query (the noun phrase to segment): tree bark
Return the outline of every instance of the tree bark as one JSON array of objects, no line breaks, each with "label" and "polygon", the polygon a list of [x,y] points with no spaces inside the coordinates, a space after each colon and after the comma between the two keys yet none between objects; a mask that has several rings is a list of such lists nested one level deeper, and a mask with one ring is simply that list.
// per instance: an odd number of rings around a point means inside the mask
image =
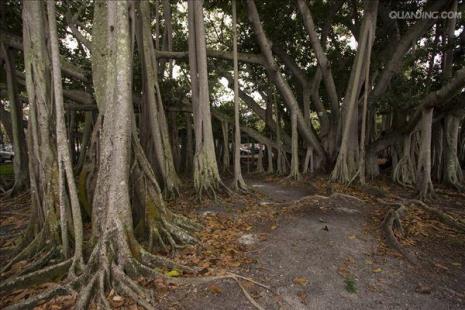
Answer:
[{"label": "tree bark", "polygon": [[247,0],[248,13],[249,19],[252,24],[262,53],[265,60],[265,65],[268,75],[275,83],[277,87],[291,111],[295,111],[297,114],[298,128],[303,138],[307,143],[313,147],[324,163],[327,159],[326,151],[325,153],[318,138],[312,128],[307,125],[300,109],[297,101],[292,91],[280,72],[271,52],[271,43],[267,38],[260,20],[254,0]]},{"label": "tree bark", "polygon": [[232,186],[235,190],[247,190],[246,184],[242,176],[240,159],[241,159],[240,151],[241,145],[240,118],[240,105],[239,98],[238,73],[239,75],[238,66],[237,45],[236,4],[236,0],[232,0],[232,16],[233,38],[233,56],[234,78],[234,144],[234,178]]},{"label": "tree bark", "polygon": [[428,109],[425,109],[422,114],[421,129],[421,135],[420,146],[416,171],[415,181],[416,185],[416,189],[418,193],[421,200],[425,200],[431,198],[434,193],[433,185],[431,179],[431,141],[432,125],[433,109],[432,108]]},{"label": "tree bark", "polygon": [[317,59],[318,60],[318,64],[321,69],[322,74],[324,83],[330,100],[332,111],[332,116],[336,121],[339,117],[339,102],[337,93],[329,61],[317,36],[312,16],[310,11],[304,0],[297,0],[297,5],[301,14],[303,18],[304,24],[308,34]]},{"label": "tree bark", "polygon": [[444,147],[443,170],[443,177],[442,181],[447,184],[452,186],[460,190],[464,190],[463,179],[464,181],[463,174],[458,157],[458,148],[457,150],[458,142],[459,127],[461,118],[454,115],[448,115],[445,120],[445,124],[444,133],[445,137],[444,141],[445,143]]},{"label": "tree bark", "polygon": [[331,179],[342,183],[349,184],[356,175],[358,167],[359,156],[358,151],[359,142],[357,137],[358,129],[357,113],[358,101],[358,94],[360,90],[361,84],[364,80],[364,76],[362,76],[363,67],[365,59],[372,47],[372,43],[369,38],[373,28],[376,24],[377,9],[378,1],[366,1],[365,15],[360,30],[360,40],[357,52],[352,69],[350,78],[344,98],[343,108],[345,116],[343,124],[342,139],[339,152],[335,166],[331,175]]},{"label": "tree bark", "polygon": [[23,116],[22,105],[18,97],[18,90],[16,86],[16,72],[14,64],[14,55],[2,42],[1,46],[3,55],[4,55],[7,84],[8,100],[10,104],[11,133],[13,138],[10,142],[13,144],[14,157],[13,164],[14,170],[15,182],[9,193],[12,195],[22,191],[28,187],[28,177],[29,179],[27,148],[25,135],[23,125]]},{"label": "tree bark", "polygon": [[223,150],[222,155],[223,165],[222,163],[223,172],[228,172],[230,167],[230,160],[229,139],[229,129],[228,122],[224,121],[221,122],[222,127],[223,141]]},{"label": "tree bark", "polygon": [[218,170],[213,139],[210,110],[208,83],[207,64],[205,34],[203,18],[203,1],[188,0],[189,59],[192,93],[192,99],[194,119],[195,144],[194,167],[194,186],[200,198],[204,191],[210,191],[214,194],[218,188],[221,181]]},{"label": "tree bark", "polygon": [[[76,185],[74,178],[72,164],[65,123],[65,119],[61,73],[59,56],[58,38],[56,26],[56,18],[55,1],[48,0],[47,5],[50,39],[52,67],[55,105],[57,149],[59,175],[64,177],[59,180],[60,188],[60,208],[63,209],[68,204],[61,193],[66,192],[64,182],[66,179],[67,189],[67,194],[71,207],[74,238],[74,253],[73,262],[80,270],[83,265],[83,227],[81,213]],[[62,224],[65,222],[62,218]]]},{"label": "tree bark", "polygon": [[294,179],[299,180],[301,179],[301,175],[299,169],[300,169],[299,164],[299,152],[298,141],[297,120],[297,116],[295,112],[291,114],[292,139],[292,144],[291,165],[289,177]]},{"label": "tree bark", "polygon": [[139,36],[137,36],[139,48],[142,60],[143,76],[145,77],[143,85],[147,103],[150,116],[148,125],[150,129],[155,148],[155,153],[163,180],[164,189],[168,196],[178,193],[180,181],[176,172],[173,152],[177,150],[177,141],[173,141],[173,146],[170,142],[168,128],[160,91],[158,80],[157,65],[157,60],[155,56],[150,24],[149,5],[148,1],[141,1],[139,4],[138,16],[140,17],[138,20]]}]

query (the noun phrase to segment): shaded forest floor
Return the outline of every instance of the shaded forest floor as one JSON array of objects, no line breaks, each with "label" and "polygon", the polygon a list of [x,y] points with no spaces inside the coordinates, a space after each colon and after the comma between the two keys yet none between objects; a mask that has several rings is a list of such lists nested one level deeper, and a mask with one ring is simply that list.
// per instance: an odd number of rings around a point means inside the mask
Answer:
[{"label": "shaded forest floor", "polygon": [[[185,189],[182,196],[170,203],[171,208],[197,219],[205,228],[198,234],[199,244],[180,250],[172,256],[175,260],[199,268],[198,281],[192,279],[192,275],[180,275],[190,278],[184,285],[164,279],[139,279],[140,283],[155,290],[160,309],[255,309],[247,295],[265,309],[393,309],[463,309],[465,305],[465,236],[436,221],[421,209],[410,206],[403,219],[404,235],[397,235],[403,247],[418,260],[416,265],[411,264],[395,250],[385,244],[381,228],[382,221],[389,207],[380,203],[378,199],[389,200],[395,196],[414,198],[413,192],[394,185],[388,180],[379,180],[366,187],[355,186],[350,188],[328,183],[327,178],[318,177],[296,182],[283,178],[250,175],[246,180],[253,192],[243,196],[224,196],[216,201],[206,200],[200,203],[194,200],[191,190]],[[28,196],[24,195],[12,201],[2,199],[0,206],[0,248],[10,247],[28,221]],[[465,195],[439,188],[437,198],[428,204],[460,218],[465,218]],[[36,287],[17,291],[1,297],[0,307],[54,286],[54,283],[47,283]],[[42,309],[72,308],[76,295],[57,298],[41,306]],[[230,271],[269,286],[269,290],[245,280],[239,280],[240,285],[232,279],[200,280],[215,275],[227,275]],[[135,302],[110,292],[108,298],[114,308],[137,309]],[[29,263],[24,261],[12,267],[17,271]],[[0,258],[4,263],[7,253],[2,249]]]}]

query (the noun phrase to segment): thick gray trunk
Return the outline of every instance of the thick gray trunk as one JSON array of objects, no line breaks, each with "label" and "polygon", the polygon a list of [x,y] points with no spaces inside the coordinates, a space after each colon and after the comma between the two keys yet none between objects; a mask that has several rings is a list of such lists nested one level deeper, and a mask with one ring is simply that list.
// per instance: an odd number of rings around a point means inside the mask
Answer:
[{"label": "thick gray trunk", "polygon": [[365,77],[362,73],[363,65],[369,66],[369,64],[365,64],[365,59],[370,52],[372,45],[372,41],[370,37],[374,31],[374,27],[376,24],[377,9],[378,1],[368,1],[359,36],[360,40],[357,52],[352,69],[350,78],[344,99],[343,107],[344,111],[344,118],[342,135],[342,139],[339,152],[335,166],[331,175],[331,180],[349,184],[356,175],[358,168],[359,153],[358,144],[358,115],[357,111],[358,105],[358,94]]},{"label": "thick gray trunk", "polygon": [[209,97],[205,32],[203,18],[203,1],[188,0],[189,55],[189,59],[192,93],[192,97],[194,120],[195,144],[194,167],[194,186],[200,197],[204,191],[216,191],[221,181],[219,176],[215,152],[212,130]]},{"label": "thick gray trunk", "polygon": [[422,114],[421,129],[421,134],[420,147],[418,155],[418,160],[417,164],[415,180],[417,192],[419,193],[419,199],[424,200],[430,198],[434,194],[434,190],[433,185],[431,179],[431,147],[432,125],[433,109],[425,109]]},{"label": "thick gray trunk", "polygon": [[451,185],[459,189],[463,189],[463,174],[462,169],[459,162],[458,155],[458,141],[459,127],[461,118],[454,115],[450,115],[446,117],[445,122],[444,134],[445,136],[444,142],[443,174],[442,181],[447,184]]}]

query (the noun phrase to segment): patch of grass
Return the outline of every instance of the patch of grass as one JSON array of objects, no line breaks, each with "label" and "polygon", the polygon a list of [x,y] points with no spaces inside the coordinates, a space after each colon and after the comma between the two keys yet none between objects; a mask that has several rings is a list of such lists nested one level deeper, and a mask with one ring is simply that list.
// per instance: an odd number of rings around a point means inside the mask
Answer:
[{"label": "patch of grass", "polygon": [[346,291],[352,294],[355,294],[357,292],[357,288],[355,279],[352,277],[348,277],[344,279],[345,285],[345,287]]},{"label": "patch of grass", "polygon": [[9,176],[14,175],[13,164],[11,163],[3,163],[5,164],[0,164],[0,176]]}]

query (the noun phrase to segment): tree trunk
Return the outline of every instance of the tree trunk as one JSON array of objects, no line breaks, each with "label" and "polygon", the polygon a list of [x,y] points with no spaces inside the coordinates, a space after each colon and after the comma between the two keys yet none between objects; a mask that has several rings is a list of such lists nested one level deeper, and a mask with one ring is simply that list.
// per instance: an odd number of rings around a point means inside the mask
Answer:
[{"label": "tree trunk", "polygon": [[[60,59],[58,43],[58,38],[56,26],[56,17],[55,2],[52,0],[47,0],[47,8],[49,24],[51,54],[53,74],[54,95],[55,103],[56,125],[56,131],[58,163],[59,175],[64,177],[59,179],[60,207],[63,217],[63,210],[69,203],[64,200],[64,196],[68,197],[71,207],[74,238],[74,253],[73,262],[80,270],[83,265],[83,226],[76,184],[74,178],[71,155],[69,150],[68,137],[66,130],[65,121],[61,70],[60,65]],[[64,238],[63,234],[68,234],[65,229],[62,233],[62,238]],[[62,218],[62,226],[66,220]],[[67,187],[65,189],[65,179]],[[67,193],[63,196],[62,193]]]},{"label": "tree trunk", "polygon": [[189,60],[192,91],[192,97],[194,120],[195,144],[194,167],[194,186],[200,198],[204,191],[210,191],[214,194],[221,182],[218,170],[214,146],[211,119],[209,98],[207,64],[205,34],[203,18],[203,1],[188,0],[189,55]]},{"label": "tree trunk", "polygon": [[271,44],[266,35],[260,20],[254,0],[247,0],[248,13],[249,19],[253,25],[255,34],[262,53],[265,59],[265,68],[266,66],[268,76],[274,81],[278,89],[281,93],[288,107],[297,114],[298,127],[303,139],[305,140],[307,144],[311,145],[322,159],[323,162],[326,162],[327,158],[326,154],[321,144],[312,127],[308,126],[300,109],[297,101],[289,85],[282,75],[272,55]]},{"label": "tree trunk", "polygon": [[297,5],[302,16],[306,30],[309,35],[310,41],[315,52],[316,57],[320,68],[322,73],[324,83],[330,100],[332,111],[332,116],[335,121],[339,118],[339,102],[337,93],[334,81],[330,67],[330,63],[325,54],[322,46],[316,32],[315,27],[311,13],[309,9],[304,0],[297,0]]},{"label": "tree trunk", "polygon": [[332,180],[347,184],[351,182],[357,173],[359,156],[358,151],[358,140],[357,135],[358,131],[357,120],[358,95],[361,85],[364,80],[362,73],[365,59],[372,47],[369,41],[370,34],[376,24],[376,18],[378,1],[367,1],[366,4],[365,14],[362,26],[360,30],[358,50],[355,58],[343,105],[345,118],[343,124],[342,139],[339,152],[335,166],[331,175]]},{"label": "tree trunk", "polygon": [[444,132],[445,138],[443,165],[443,176],[442,181],[447,184],[455,187],[460,190],[464,190],[463,181],[463,174],[462,169],[459,162],[458,155],[458,148],[457,150],[458,142],[459,127],[461,119],[454,115],[448,115],[445,120],[445,128]]},{"label": "tree trunk", "polygon": [[6,46],[2,42],[1,46],[5,61],[5,68],[7,81],[8,95],[10,106],[11,127],[12,141],[14,156],[13,164],[14,170],[15,182],[9,193],[12,195],[22,191],[28,187],[28,160],[26,140],[23,125],[23,116],[22,105],[18,97],[18,90],[16,86],[16,72],[14,64],[15,57],[12,51],[8,50]]},{"label": "tree trunk", "polygon": [[192,123],[192,117],[191,113],[186,113],[186,135],[187,135],[186,139],[185,162],[185,168],[187,173],[189,174],[192,172],[193,156],[193,144]]},{"label": "tree trunk", "polygon": [[267,152],[267,172],[268,174],[272,174],[274,173],[273,156],[273,151],[270,144],[266,146]]},{"label": "tree trunk", "polygon": [[223,141],[223,148],[222,157],[223,165],[222,163],[223,172],[228,172],[230,167],[230,160],[229,139],[229,127],[227,122],[226,121],[222,121],[221,123],[222,127]]},{"label": "tree trunk", "polygon": [[400,159],[394,167],[393,172],[393,181],[401,185],[406,186],[412,186],[415,182],[415,170],[414,165],[412,159],[411,144],[412,136],[408,134],[404,139],[403,144],[402,151]]},{"label": "tree trunk", "polygon": [[432,125],[433,109],[425,109],[422,114],[421,129],[421,135],[420,146],[417,165],[415,181],[417,191],[421,200],[425,200],[431,198],[434,193],[433,185],[431,179],[431,143]]},{"label": "tree trunk", "polygon": [[256,171],[257,173],[262,174],[264,172],[263,159],[263,145],[259,144],[258,154],[257,163]]},{"label": "tree trunk", "polygon": [[23,238],[19,244],[17,254],[3,269],[7,269],[17,261],[28,258],[42,250],[49,250],[60,246],[60,224],[58,216],[59,208],[58,170],[57,153],[57,146],[53,130],[55,122],[51,113],[54,108],[50,92],[51,88],[50,79],[50,68],[49,57],[46,44],[44,3],[37,1],[24,1],[23,6],[24,59],[26,75],[26,85],[29,102],[28,136],[29,168],[32,216]]},{"label": "tree trunk", "polygon": [[246,184],[242,176],[240,159],[241,159],[240,151],[241,145],[240,118],[240,110],[238,78],[239,78],[237,49],[237,45],[236,4],[236,0],[232,0],[232,9],[233,45],[233,56],[234,78],[234,144],[234,178],[232,186],[235,190],[247,190]]},{"label": "tree trunk", "polygon": [[173,151],[177,151],[177,138],[173,145],[170,142],[167,123],[158,82],[157,63],[155,55],[151,32],[149,3],[146,1],[139,2],[140,8],[138,11],[139,19],[139,35],[138,37],[139,51],[143,60],[142,64],[144,80],[144,92],[150,116],[149,123],[151,134],[155,147],[155,153],[163,180],[164,189],[168,196],[178,193],[180,181],[176,172]]},{"label": "tree trunk", "polygon": [[370,74],[371,48],[373,44],[374,38],[374,32],[376,28],[376,21],[374,21],[374,24],[369,28],[368,33],[367,52],[365,68],[365,81],[364,90],[363,105],[361,130],[360,139],[360,146],[359,171],[359,177],[361,185],[365,185],[366,181],[366,177],[365,172],[366,168],[365,149],[367,125],[368,101],[368,94],[371,89]]},{"label": "tree trunk", "polygon": [[292,137],[292,152],[291,165],[289,177],[297,180],[301,179],[301,175],[299,169],[299,153],[298,142],[297,121],[297,115],[294,111],[294,113],[291,113],[291,117]]}]

